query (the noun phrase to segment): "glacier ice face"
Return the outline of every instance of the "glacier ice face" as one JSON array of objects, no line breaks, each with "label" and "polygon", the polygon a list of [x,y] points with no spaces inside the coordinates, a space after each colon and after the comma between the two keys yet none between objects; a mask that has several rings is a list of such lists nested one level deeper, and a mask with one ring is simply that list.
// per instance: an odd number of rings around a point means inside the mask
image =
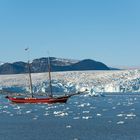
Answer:
[{"label": "glacier ice face", "polygon": [[[105,92],[140,92],[140,71],[138,70],[132,70],[130,71],[125,71],[121,73],[119,74],[121,75],[116,75],[115,77],[119,77],[111,81],[111,83],[105,85]],[[114,76],[112,77],[114,78]]]},{"label": "glacier ice face", "polygon": [[[118,71],[80,71],[60,72],[53,72],[52,75],[52,84],[53,92],[58,94],[59,93],[74,93],[79,91],[83,91],[87,90],[89,94],[93,95],[98,92],[140,92],[140,70],[122,70]],[[0,88],[5,90],[5,89],[14,91],[14,92],[18,91],[23,93],[28,92],[29,83],[28,80],[28,75],[26,74],[18,74],[16,75],[1,75],[0,78]],[[46,73],[34,73],[32,74],[33,86],[33,91],[37,93],[44,93],[49,92],[49,87],[48,74]]]}]

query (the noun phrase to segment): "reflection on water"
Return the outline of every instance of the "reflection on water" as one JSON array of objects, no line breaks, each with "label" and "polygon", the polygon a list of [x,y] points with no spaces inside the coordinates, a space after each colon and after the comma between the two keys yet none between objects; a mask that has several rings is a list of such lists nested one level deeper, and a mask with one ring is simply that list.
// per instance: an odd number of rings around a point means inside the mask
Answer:
[{"label": "reflection on water", "polygon": [[10,102],[1,95],[0,98],[0,132],[1,140],[11,140],[11,138],[14,140],[23,139],[38,140],[38,139],[42,140],[46,139],[51,140],[56,140],[60,139],[65,140],[87,140],[91,139],[98,140],[102,140],[105,138],[109,140],[115,139],[122,140],[132,139],[136,140],[140,139],[140,133],[139,135],[140,125],[140,95],[133,94],[123,95],[110,95],[108,94],[104,97],[91,97],[80,95],[82,96],[77,96],[70,98],[66,104],[14,104]]}]

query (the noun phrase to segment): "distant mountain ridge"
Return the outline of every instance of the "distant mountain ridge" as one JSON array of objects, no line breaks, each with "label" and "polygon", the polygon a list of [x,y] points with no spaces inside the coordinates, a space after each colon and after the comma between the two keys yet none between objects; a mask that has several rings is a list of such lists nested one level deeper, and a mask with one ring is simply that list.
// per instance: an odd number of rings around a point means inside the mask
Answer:
[{"label": "distant mountain ridge", "polygon": [[[79,61],[78,60],[66,59],[60,58],[50,57],[51,67],[51,71],[55,72],[56,71],[75,71],[92,70],[110,70],[110,68],[108,66],[101,62],[95,61],[90,59],[86,59]],[[16,74],[27,73],[28,71],[27,63],[20,61],[19,62],[9,63],[5,63],[1,65],[0,66],[0,74]],[[46,72],[48,71],[48,58],[46,57],[41,57],[43,58],[35,59],[31,62],[31,70],[33,73]]]}]

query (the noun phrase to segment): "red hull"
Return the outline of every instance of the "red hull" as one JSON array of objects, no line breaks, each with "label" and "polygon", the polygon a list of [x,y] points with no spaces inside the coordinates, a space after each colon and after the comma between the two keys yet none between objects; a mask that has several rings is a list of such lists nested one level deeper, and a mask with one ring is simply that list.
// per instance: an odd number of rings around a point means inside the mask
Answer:
[{"label": "red hull", "polygon": [[41,98],[24,98],[12,97],[8,96],[5,98],[7,98],[11,101],[15,103],[46,103],[50,104],[57,103],[66,103],[68,99],[70,96],[55,97]]}]

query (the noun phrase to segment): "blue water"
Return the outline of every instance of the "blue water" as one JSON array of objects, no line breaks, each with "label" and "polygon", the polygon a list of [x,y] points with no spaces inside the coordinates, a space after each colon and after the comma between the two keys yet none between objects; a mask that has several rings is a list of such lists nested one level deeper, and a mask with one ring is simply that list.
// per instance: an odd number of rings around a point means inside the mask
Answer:
[{"label": "blue water", "polygon": [[107,95],[104,97],[86,97],[82,95],[81,96],[77,96],[70,98],[66,104],[55,104],[51,105],[45,104],[15,104],[11,103],[6,99],[5,99],[3,95],[0,95],[0,140],[20,140],[18,139],[25,140],[139,140],[140,138],[140,95],[132,94],[126,95]]}]

